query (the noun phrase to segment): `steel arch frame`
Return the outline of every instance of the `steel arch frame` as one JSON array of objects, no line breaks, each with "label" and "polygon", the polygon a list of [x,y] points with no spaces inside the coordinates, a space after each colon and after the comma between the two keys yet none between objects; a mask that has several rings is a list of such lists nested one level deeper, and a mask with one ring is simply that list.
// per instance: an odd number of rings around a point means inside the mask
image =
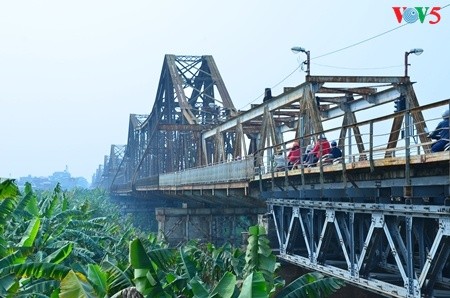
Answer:
[{"label": "steel arch frame", "polygon": [[212,56],[207,55],[199,56],[187,56],[165,55],[155,101],[151,113],[147,115],[130,115],[127,149],[122,163],[115,176],[124,176],[123,182],[117,181],[112,182],[120,188],[129,189],[140,179],[155,177],[162,173],[173,172],[202,165],[209,162],[203,158],[203,151],[211,153],[222,149],[222,155],[225,159],[226,151],[234,151],[233,147],[235,134],[223,133],[219,137],[224,144],[228,144],[228,149],[219,148],[213,143],[209,143],[202,147],[200,133],[236,115],[236,111]]}]

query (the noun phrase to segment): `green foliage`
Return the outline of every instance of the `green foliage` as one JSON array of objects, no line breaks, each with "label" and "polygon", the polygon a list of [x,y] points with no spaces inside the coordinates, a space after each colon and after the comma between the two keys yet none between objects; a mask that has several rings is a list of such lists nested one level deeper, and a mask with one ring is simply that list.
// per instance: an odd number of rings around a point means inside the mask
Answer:
[{"label": "green foliage", "polygon": [[307,298],[322,297],[326,297],[332,294],[345,285],[345,283],[340,279],[333,277],[329,277],[325,278],[321,273],[317,272],[311,272],[313,273],[308,273],[298,278],[291,283],[281,291],[278,293],[277,297],[296,298]]},{"label": "green foliage", "polygon": [[108,291],[107,276],[107,272],[102,269],[99,265],[93,264],[89,264],[88,267],[88,279],[93,287],[98,297],[104,297],[106,296]]},{"label": "green foliage", "polygon": [[27,229],[24,234],[21,241],[20,241],[18,246],[21,247],[31,247],[33,244],[40,227],[40,218],[34,218],[29,224]]},{"label": "green foliage", "polygon": [[11,216],[17,205],[19,200],[19,195],[20,195],[19,191],[17,187],[12,180],[6,180],[0,184],[0,231],[2,234],[5,230],[5,227],[8,223],[9,220],[11,220]]},{"label": "green foliage", "polygon": [[[255,226],[249,229],[249,239],[245,255],[237,252],[228,245],[217,248],[211,244],[200,244],[195,241],[191,241],[177,250],[177,263],[173,265],[173,255],[161,255],[158,248],[148,250],[139,239],[133,240],[130,245],[130,263],[134,270],[134,279],[137,289],[146,297],[256,297],[273,297],[278,289],[283,286],[283,281],[275,274],[279,266],[270,248],[266,232],[263,227]],[[303,276],[281,291],[276,297],[327,297],[343,286],[344,284],[341,280],[334,278],[325,278],[320,274],[315,272]]]},{"label": "green foliage", "polygon": [[239,298],[251,297],[258,298],[264,298],[269,297],[267,286],[267,284],[264,278],[264,275],[260,272],[253,272],[248,275],[244,281],[241,292],[239,296]]},{"label": "green foliage", "polygon": [[[62,191],[59,185],[51,192],[34,193],[30,185],[26,184],[22,195],[13,180],[4,180],[0,185],[0,297],[56,297],[60,294],[66,297],[74,297],[72,293],[91,293],[92,297],[104,297],[132,284],[130,270],[122,265],[128,263],[128,246],[126,241],[136,234],[129,224],[123,226],[116,223],[121,221],[105,217],[102,210],[93,209],[93,207],[100,208],[105,206],[106,194],[97,190],[92,191],[82,190],[67,193]],[[118,211],[111,206],[106,208],[112,216],[118,218]],[[127,239],[123,239],[123,235],[129,235]],[[101,203],[94,202],[101,199]],[[64,291],[60,291],[64,284]]]},{"label": "green foliage", "polygon": [[125,268],[121,268],[120,265],[113,264],[107,257],[101,264],[102,269],[106,272],[107,278],[106,282],[108,290],[108,295],[111,296],[114,294],[119,292],[124,289],[129,287],[134,286],[133,280],[133,270],[129,267]]},{"label": "green foliage", "polygon": [[73,298],[77,297],[90,298],[98,297],[95,292],[93,288],[87,280],[86,277],[78,273],[78,274],[71,270],[65,277],[61,282],[60,288],[61,288],[59,295],[60,298]]},{"label": "green foliage", "polygon": [[[265,228],[258,226],[250,227],[246,252],[227,244],[217,247],[210,243],[191,241],[176,249],[170,247],[154,235],[141,235],[129,222],[122,219],[117,209],[108,202],[106,193],[99,190],[86,190],[76,189],[70,192],[63,192],[58,184],[53,191],[37,193],[27,184],[22,195],[12,179],[0,182],[0,297],[61,297],[65,298],[86,297],[117,297],[124,293],[140,293],[146,297],[273,297],[278,289],[283,286],[283,281],[276,275],[279,265],[270,247]],[[335,278],[324,278],[320,273],[311,273],[301,277],[280,291],[277,297],[324,297],[333,293],[343,286],[343,282]]]},{"label": "green foliage", "polygon": [[38,262],[24,262],[26,263],[16,264],[0,269],[0,276],[6,275],[13,274],[17,277],[24,278],[32,277],[35,278],[47,278],[51,279],[60,280],[70,271],[70,268],[62,265],[50,263]]},{"label": "green foliage", "polygon": [[283,286],[284,282],[274,274],[279,267],[279,263],[276,262],[276,258],[269,245],[269,241],[264,227],[260,226],[253,226],[249,228],[249,235],[247,249],[245,256],[245,261],[246,261],[243,273],[243,277],[245,278],[254,272],[261,272],[266,283],[267,294],[272,294],[279,288]]}]

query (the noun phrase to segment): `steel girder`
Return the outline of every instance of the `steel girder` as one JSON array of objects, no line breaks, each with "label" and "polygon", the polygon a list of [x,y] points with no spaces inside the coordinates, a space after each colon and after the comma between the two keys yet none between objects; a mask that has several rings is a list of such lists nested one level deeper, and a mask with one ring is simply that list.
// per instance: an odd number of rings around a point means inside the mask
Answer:
[{"label": "steel girder", "polygon": [[[236,133],[240,142],[233,147],[241,146],[245,134],[250,140],[249,147],[240,151],[252,154],[256,152],[261,154],[264,148],[274,146],[283,142],[283,132],[295,131],[295,138],[300,139],[302,148],[311,142],[311,138],[315,138],[324,131],[325,122],[343,116],[342,130],[339,139],[342,146],[348,131],[344,127],[352,126],[357,147],[360,153],[365,151],[355,113],[403,98],[406,102],[407,108],[412,110],[411,115],[426,152],[430,152],[425,131],[425,122],[420,110],[413,110],[419,105],[411,82],[408,77],[380,77],[372,76],[368,77],[330,76],[308,76],[306,82],[294,88],[287,89],[283,94],[266,100],[261,105],[255,105],[250,109],[202,134],[203,145],[210,141],[215,143],[216,149],[225,146],[218,137],[228,132]],[[404,113],[399,113],[393,124],[387,151],[396,147]],[[368,86],[353,87],[357,84],[372,84]],[[256,163],[262,162],[260,157]],[[216,155],[221,151],[216,150]],[[236,153],[236,157],[242,154]]]},{"label": "steel girder", "polygon": [[[201,149],[213,153],[214,147],[210,144],[203,148],[201,146],[200,133],[236,115],[236,110],[233,104],[212,56],[184,56],[166,55],[163,64],[158,88],[155,101],[150,115],[130,115],[130,120],[127,147],[123,161],[118,171],[123,172],[125,188],[139,179],[152,177],[163,173],[177,171],[198,166],[203,164]],[[229,148],[224,152],[231,152],[235,149],[230,146],[235,143],[229,139],[236,135],[227,133],[220,137]],[[113,183],[120,185],[120,180]],[[123,175],[116,173],[116,177]]]},{"label": "steel girder", "polygon": [[127,144],[124,151],[121,161],[119,165],[111,175],[112,182],[110,186],[113,185],[122,185],[130,181],[131,181],[132,175],[134,174],[133,169],[135,169],[141,157],[142,157],[146,140],[146,136],[145,132],[142,128],[142,123],[147,119],[148,115],[142,114],[130,114],[129,119],[129,123]]},{"label": "steel girder", "polygon": [[344,279],[348,282],[375,292],[394,297],[430,297],[450,294],[450,206],[440,206],[387,204],[373,204],[324,202],[300,200],[272,199],[267,202],[274,224],[280,249],[280,258],[292,263]]},{"label": "steel girder", "polygon": [[108,180],[108,188],[112,185],[113,181],[116,181],[120,183],[125,183],[123,173],[120,172],[119,169],[124,157],[126,148],[126,145],[111,145],[110,156],[109,154],[108,165],[108,171],[107,175],[109,179]]},{"label": "steel girder", "polygon": [[110,154],[104,156],[104,161],[103,165],[100,165],[97,171],[92,180],[92,186],[101,188],[108,189],[111,185],[123,159],[126,145],[111,145]]}]

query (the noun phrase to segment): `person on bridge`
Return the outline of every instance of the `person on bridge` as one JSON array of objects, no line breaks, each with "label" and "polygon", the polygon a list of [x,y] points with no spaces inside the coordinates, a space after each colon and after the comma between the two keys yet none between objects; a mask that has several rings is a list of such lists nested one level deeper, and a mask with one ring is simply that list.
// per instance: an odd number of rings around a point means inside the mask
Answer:
[{"label": "person on bridge", "polygon": [[342,157],[342,152],[337,146],[337,145],[336,141],[333,141],[329,144],[331,144],[331,148],[330,153],[331,154],[333,159],[335,159],[341,157]]},{"label": "person on bridge", "polygon": [[328,154],[324,154],[322,158],[322,162],[324,165],[328,165],[333,164],[339,162],[341,157],[342,157],[342,152],[337,146],[337,145],[336,141],[333,141],[329,144],[331,144],[330,153]]},{"label": "person on bridge", "polygon": [[308,144],[305,151],[302,155],[302,159],[303,163],[306,163],[308,159],[309,155],[309,154],[313,148],[312,144]]},{"label": "person on bridge", "polygon": [[287,157],[288,163],[288,169],[292,169],[294,165],[298,164],[300,161],[301,152],[299,144],[297,141],[294,141],[290,150]]},{"label": "person on bridge", "polygon": [[284,171],[285,168],[287,164],[287,162],[283,153],[283,150],[280,148],[282,147],[277,147],[277,148],[274,155],[274,170],[277,171]]},{"label": "person on bridge", "polygon": [[433,132],[428,135],[432,139],[436,139],[437,141],[433,144],[431,148],[431,152],[437,152],[444,151],[444,150],[449,143],[449,109],[447,109],[442,115],[443,120],[438,124],[436,128]]},{"label": "person on bridge", "polygon": [[319,160],[322,156],[330,153],[331,151],[330,144],[326,138],[322,133],[319,137],[319,138],[311,152],[309,154],[307,161],[307,165],[310,166],[314,166]]}]

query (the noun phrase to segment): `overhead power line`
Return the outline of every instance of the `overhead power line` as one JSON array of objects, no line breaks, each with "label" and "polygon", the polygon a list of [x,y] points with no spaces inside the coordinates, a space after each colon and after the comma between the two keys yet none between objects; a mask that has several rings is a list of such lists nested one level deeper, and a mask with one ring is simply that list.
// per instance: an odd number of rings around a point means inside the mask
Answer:
[{"label": "overhead power line", "polygon": [[360,68],[356,67],[349,67],[335,66],[322,64],[316,63],[311,63],[318,66],[331,68],[338,69],[357,70],[375,70],[384,69],[397,68],[404,67],[404,65],[396,65],[380,67],[364,67]]}]

